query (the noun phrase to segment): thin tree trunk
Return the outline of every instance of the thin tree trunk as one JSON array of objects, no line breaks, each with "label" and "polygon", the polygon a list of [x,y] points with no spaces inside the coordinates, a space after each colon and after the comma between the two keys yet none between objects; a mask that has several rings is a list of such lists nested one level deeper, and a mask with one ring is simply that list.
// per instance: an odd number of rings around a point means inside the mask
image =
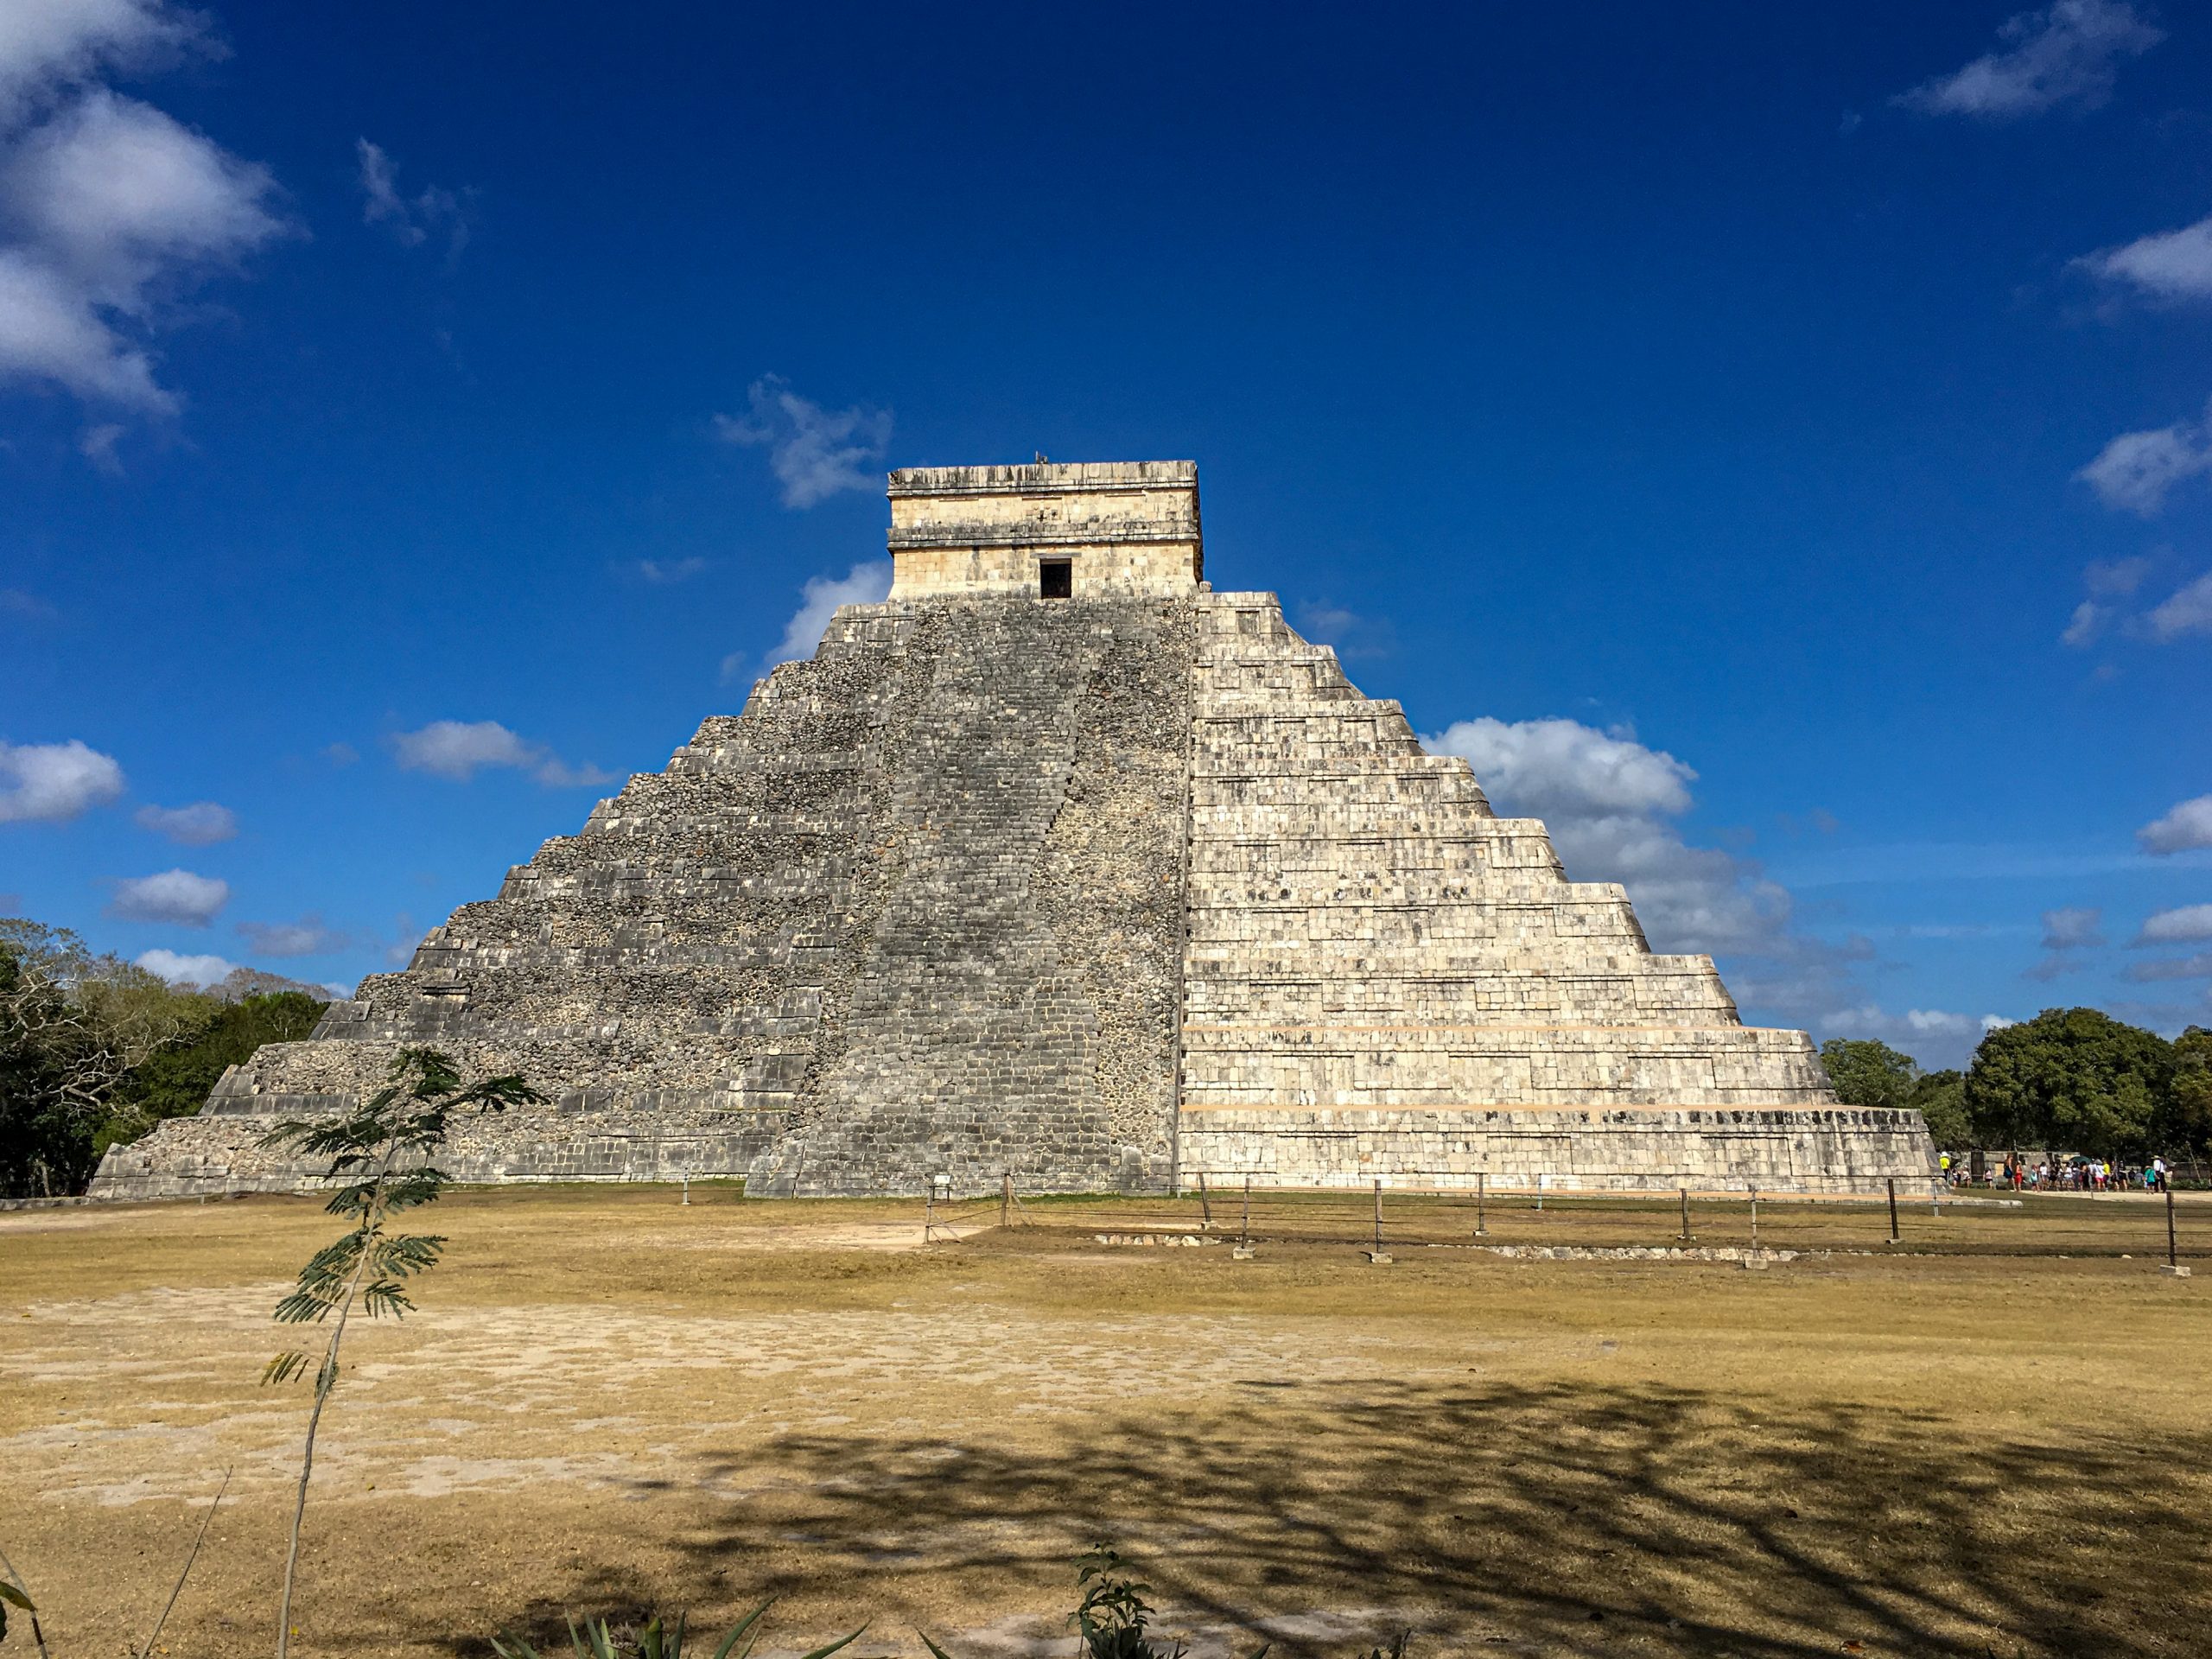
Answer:
[{"label": "thin tree trunk", "polygon": [[322,1366],[317,1374],[315,1400],[305,1438],[302,1467],[290,1529],[281,1602],[276,1659],[288,1659],[295,1576],[319,1421],[323,1406],[336,1381],[339,1353],[351,1306],[369,1259],[371,1237],[380,1211],[382,1188],[397,1148],[387,1147],[362,1222],[363,1245],[356,1268],[337,1313],[337,1319]]},{"label": "thin tree trunk", "polygon": [[181,1594],[215,1513],[227,1489],[233,1471],[226,1468],[223,1481],[198,1530],[184,1566],[166,1604],[140,1651],[139,1659],[149,1659],[159,1635]]}]

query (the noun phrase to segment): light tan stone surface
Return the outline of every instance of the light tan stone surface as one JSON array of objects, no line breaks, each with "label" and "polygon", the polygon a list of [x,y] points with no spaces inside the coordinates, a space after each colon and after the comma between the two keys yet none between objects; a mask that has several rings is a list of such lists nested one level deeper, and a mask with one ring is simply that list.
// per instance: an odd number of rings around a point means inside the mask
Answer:
[{"label": "light tan stone surface", "polygon": [[1195,462],[1157,461],[902,469],[891,474],[889,546],[894,563],[894,601],[947,594],[1039,596],[1042,561],[1066,561],[1071,566],[1072,597],[1187,594],[1196,590],[1204,575]]},{"label": "light tan stone surface", "polygon": [[1328,650],[1299,639],[1270,593],[1202,596],[1193,718],[1190,871],[1179,1141],[1182,1176],[1321,1187],[1380,1179],[1391,1185],[1471,1187],[1478,1179],[1613,1189],[1684,1184],[1845,1190],[1884,1178],[1927,1179],[1935,1168],[1917,1114],[1841,1111],[1802,1033],[1745,1028],[1708,957],[1653,954],[1620,886],[1567,880],[1541,822],[1497,817],[1465,760],[1426,753],[1395,702],[1362,696]]}]

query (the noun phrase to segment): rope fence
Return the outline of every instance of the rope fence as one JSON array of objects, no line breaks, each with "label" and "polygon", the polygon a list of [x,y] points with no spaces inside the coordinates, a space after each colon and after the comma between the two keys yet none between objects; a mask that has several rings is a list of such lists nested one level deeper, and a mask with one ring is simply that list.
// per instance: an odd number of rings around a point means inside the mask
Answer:
[{"label": "rope fence", "polygon": [[1427,1192],[1376,1182],[1361,1189],[1311,1190],[1197,1183],[1177,1196],[1023,1194],[1011,1173],[996,1196],[925,1199],[925,1226],[933,1242],[992,1230],[1118,1244],[1223,1244],[1244,1259],[1275,1247],[1343,1246],[1383,1265],[1419,1249],[1455,1248],[1515,1255],[1549,1252],[1776,1258],[1821,1252],[2133,1259],[2178,1268],[2212,1232],[2212,1199],[2175,1203],[2174,1195],[1979,1194],[1888,1186],[1868,1194],[1827,1195],[1697,1189],[1606,1194],[1536,1185]]}]

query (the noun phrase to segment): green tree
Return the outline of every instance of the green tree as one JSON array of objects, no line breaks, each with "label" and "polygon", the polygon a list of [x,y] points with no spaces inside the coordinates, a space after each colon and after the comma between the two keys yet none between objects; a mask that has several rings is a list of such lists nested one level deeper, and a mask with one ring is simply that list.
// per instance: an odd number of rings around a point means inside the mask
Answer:
[{"label": "green tree", "polygon": [[2192,1024],[2172,1043],[2173,1070],[2164,1105],[2154,1123],[2154,1150],[2201,1155],[2212,1148],[2212,1030]]},{"label": "green tree", "polygon": [[1902,1109],[1915,1104],[1910,1096],[1920,1074],[1916,1063],[1909,1056],[1877,1039],[1833,1039],[1821,1046],[1820,1058],[1840,1101],[1847,1104],[1872,1108]]},{"label": "green tree", "polygon": [[133,1070],[207,1017],[213,1004],[111,955],[95,956],[75,934],[21,918],[0,918],[0,1192],[46,1195],[79,1191],[96,1162],[92,1142],[116,1089]]},{"label": "green tree", "polygon": [[1933,1141],[1940,1148],[1955,1151],[1973,1146],[1974,1138],[1964,1096],[1964,1074],[1957,1070],[1944,1070],[1922,1075],[1915,1081],[1908,1103],[1923,1114]]},{"label": "green tree", "polygon": [[2126,1024],[2093,1008],[2047,1009],[2031,1020],[1990,1032],[1980,1045],[1964,1084],[1964,1100],[1975,1135],[1985,1145],[2049,1147],[2100,1156],[2138,1155],[2146,1150],[2155,1114],[2164,1101],[2174,1065],[2171,1046],[2153,1033]]}]

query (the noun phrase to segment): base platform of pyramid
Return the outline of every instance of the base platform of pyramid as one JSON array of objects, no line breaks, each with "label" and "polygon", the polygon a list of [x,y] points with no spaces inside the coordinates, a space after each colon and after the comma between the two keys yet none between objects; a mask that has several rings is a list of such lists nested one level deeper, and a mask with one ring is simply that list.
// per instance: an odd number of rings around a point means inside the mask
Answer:
[{"label": "base platform of pyramid", "polygon": [[1708,957],[1652,953],[1620,886],[1567,880],[1541,822],[1496,817],[1465,761],[1426,753],[1395,703],[1362,696],[1328,650],[1300,639],[1270,594],[1211,593],[1205,582],[1194,465],[1154,462],[915,469],[892,474],[893,590],[886,604],[841,608],[812,660],[777,667],[736,717],[712,716],[662,772],[642,775],[427,938],[405,972],[370,977],[303,1041],[268,1046],[225,1076],[202,1111],[107,1154],[91,1191],[112,1199],[311,1188],[321,1173],[259,1145],[273,1118],[336,1108],[375,1090],[399,1048],[435,1046],[472,1073],[519,1071],[552,1103],[463,1122],[440,1166],[466,1182],[741,1178],[763,1195],[951,1192],[1157,1191],[1197,1184],[1327,1187],[1859,1192],[1934,1179],[1936,1161],[1917,1112],[1840,1107],[1803,1033],[1745,1027]]}]

